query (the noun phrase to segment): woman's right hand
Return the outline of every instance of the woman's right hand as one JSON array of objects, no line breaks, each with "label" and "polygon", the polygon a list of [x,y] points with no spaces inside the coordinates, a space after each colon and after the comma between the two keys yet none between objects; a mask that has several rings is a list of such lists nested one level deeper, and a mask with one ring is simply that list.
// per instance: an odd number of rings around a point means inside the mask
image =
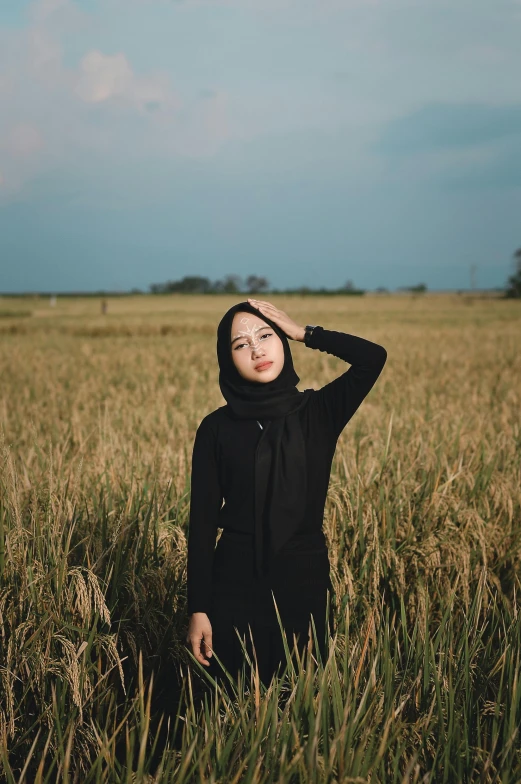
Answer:
[{"label": "woman's right hand", "polygon": [[191,613],[186,641],[191,645],[194,657],[202,664],[209,667],[210,663],[205,657],[205,653],[209,659],[212,655],[212,629],[210,621],[207,614],[202,612]]}]

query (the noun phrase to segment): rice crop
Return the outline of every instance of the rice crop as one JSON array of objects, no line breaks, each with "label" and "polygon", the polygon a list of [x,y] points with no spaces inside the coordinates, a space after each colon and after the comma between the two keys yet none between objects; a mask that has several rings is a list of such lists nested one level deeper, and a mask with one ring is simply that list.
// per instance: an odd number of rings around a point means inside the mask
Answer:
[{"label": "rice crop", "polygon": [[[266,784],[302,782],[521,782],[521,608],[519,596],[521,567],[521,306],[515,300],[449,295],[347,297],[265,296],[298,321],[357,334],[386,346],[388,359],[379,381],[338,439],[324,519],[334,588],[330,607],[337,628],[326,661],[317,660],[314,646],[297,662],[287,653],[286,670],[265,689],[247,658],[240,680],[228,690],[210,680],[186,647],[186,553],[191,451],[196,428],[205,414],[224,403],[218,385],[215,338],[218,319],[240,296],[110,297],[105,316],[95,298],[20,301],[0,298],[0,776],[7,782],[194,782]],[[301,388],[322,386],[347,368],[338,358],[291,343]]]}]

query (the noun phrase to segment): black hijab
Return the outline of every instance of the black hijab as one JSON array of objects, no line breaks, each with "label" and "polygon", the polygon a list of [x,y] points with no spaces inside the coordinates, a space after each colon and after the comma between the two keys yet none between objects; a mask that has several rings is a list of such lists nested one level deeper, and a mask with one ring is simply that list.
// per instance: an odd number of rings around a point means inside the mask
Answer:
[{"label": "black hijab", "polygon": [[[237,419],[263,419],[263,428],[255,453],[254,509],[255,529],[254,535],[255,565],[259,576],[265,573],[272,555],[278,552],[297,529],[305,513],[307,478],[306,453],[299,412],[308,402],[312,389],[300,392],[296,386],[300,379],[294,368],[288,339],[284,331],[258,309],[246,302],[240,302],[231,307],[219,322],[217,333],[217,356],[220,370],[219,383],[223,396],[227,402],[230,415]],[[238,311],[251,313],[266,322],[281,339],[284,350],[284,364],[278,377],[266,383],[251,381],[242,377],[233,362],[231,350],[231,328],[234,316]]]}]

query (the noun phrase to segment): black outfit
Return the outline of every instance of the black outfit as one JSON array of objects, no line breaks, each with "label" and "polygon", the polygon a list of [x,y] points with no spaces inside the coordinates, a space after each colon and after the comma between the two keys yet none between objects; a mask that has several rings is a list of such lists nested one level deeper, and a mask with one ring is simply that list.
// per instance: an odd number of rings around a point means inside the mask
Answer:
[{"label": "black outfit", "polygon": [[[307,645],[310,619],[313,615],[322,658],[326,651],[326,612],[327,592],[331,591],[328,552],[322,525],[331,467],[338,437],[380,375],[388,354],[384,347],[362,338],[316,326],[306,345],[341,358],[352,365],[347,371],[320,389],[291,392],[287,414],[276,417],[238,417],[230,402],[207,415],[198,426],[193,448],[188,553],[188,613],[206,612],[211,620],[214,652],[234,676],[245,659],[234,626],[246,642],[246,650],[252,655],[250,628],[263,682],[267,683],[285,657],[273,596],[291,649],[295,633],[300,652]],[[259,447],[274,422],[278,423],[277,437],[271,443],[271,464],[286,474],[286,492],[296,477],[289,472],[287,454],[291,455],[291,444],[303,442],[301,474],[307,480],[300,485],[302,517],[285,527],[286,535],[275,546],[269,511],[277,490],[284,489],[283,481],[276,486],[276,475],[271,471],[263,498],[267,513],[259,523],[255,502],[259,495],[259,481],[267,482],[258,465]],[[215,676],[220,673],[215,655],[210,658],[209,672]],[[259,541],[263,555],[263,568],[259,570]],[[218,526],[224,530],[215,548]],[[270,322],[261,312],[251,309],[265,321]],[[333,635],[332,616],[330,612],[329,632]],[[277,510],[284,509],[279,495]],[[292,424],[283,430],[281,421]],[[281,338],[286,336],[274,327]]]}]

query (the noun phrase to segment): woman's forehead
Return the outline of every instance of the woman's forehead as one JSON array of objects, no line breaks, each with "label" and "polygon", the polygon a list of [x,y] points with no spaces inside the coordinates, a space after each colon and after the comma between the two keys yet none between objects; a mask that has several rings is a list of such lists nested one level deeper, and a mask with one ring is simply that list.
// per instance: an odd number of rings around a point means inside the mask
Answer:
[{"label": "woman's forehead", "polygon": [[253,330],[263,327],[270,327],[263,319],[253,314],[246,312],[236,312],[232,322],[232,330],[243,332],[250,332]]}]

